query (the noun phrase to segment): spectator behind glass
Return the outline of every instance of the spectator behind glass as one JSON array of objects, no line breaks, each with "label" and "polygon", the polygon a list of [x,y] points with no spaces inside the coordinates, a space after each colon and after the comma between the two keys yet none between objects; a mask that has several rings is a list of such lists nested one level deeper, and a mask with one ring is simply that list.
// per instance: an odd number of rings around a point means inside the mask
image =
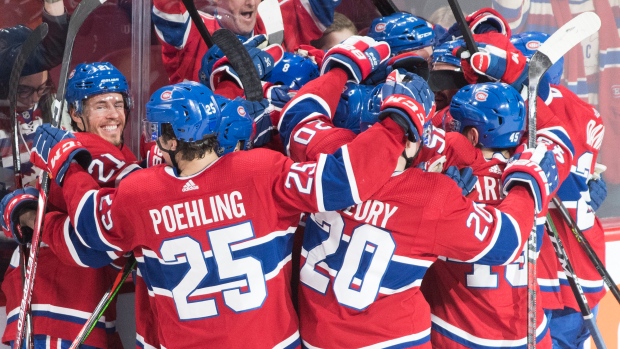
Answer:
[{"label": "spectator behind glass", "polygon": [[321,38],[311,42],[312,46],[323,50],[327,50],[335,45],[340,43],[351,36],[359,34],[355,25],[348,17],[341,13],[335,11],[334,16],[334,21],[324,32]]}]

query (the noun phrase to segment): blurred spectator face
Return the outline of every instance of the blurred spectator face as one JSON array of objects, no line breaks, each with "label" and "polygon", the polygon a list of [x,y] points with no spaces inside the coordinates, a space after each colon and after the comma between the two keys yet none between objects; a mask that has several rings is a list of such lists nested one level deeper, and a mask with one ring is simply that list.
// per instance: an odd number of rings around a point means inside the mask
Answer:
[{"label": "blurred spectator face", "polygon": [[34,109],[42,96],[51,91],[51,83],[49,80],[49,76],[47,71],[42,72],[26,76],[20,78],[19,84],[17,90],[17,100],[16,111],[20,113],[29,110]]},{"label": "blurred spectator face", "polygon": [[324,50],[328,50],[339,43],[352,36],[356,34],[348,28],[345,28],[340,30],[332,32],[328,34],[323,36],[321,40],[322,46],[317,48]]},{"label": "blurred spectator face", "polygon": [[122,94],[118,93],[106,93],[93,96],[87,99],[83,105],[83,112],[81,116],[77,114],[73,109],[71,112],[71,116],[80,130],[99,135],[107,141],[117,146],[122,144],[122,136],[126,121],[125,106]]},{"label": "blurred spectator face", "polygon": [[257,20],[257,8],[260,3],[260,0],[216,0],[215,2],[218,7],[218,13],[221,17],[221,25],[239,35],[248,36],[253,30]]}]

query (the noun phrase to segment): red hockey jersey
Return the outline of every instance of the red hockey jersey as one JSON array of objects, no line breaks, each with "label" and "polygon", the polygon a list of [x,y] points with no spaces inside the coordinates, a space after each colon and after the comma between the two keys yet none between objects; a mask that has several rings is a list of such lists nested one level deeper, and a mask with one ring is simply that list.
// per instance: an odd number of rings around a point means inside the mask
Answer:
[{"label": "red hockey jersey", "polygon": [[[497,209],[476,203],[461,196],[461,191],[452,180],[441,174],[428,173],[412,168],[396,174],[368,201],[341,211],[312,214],[307,218],[302,251],[300,278],[300,323],[302,339],[306,347],[345,348],[375,346],[379,349],[392,346],[430,348],[430,329],[431,323],[429,307],[418,290],[427,268],[440,256],[447,256],[472,263],[500,264],[509,263],[517,258],[530,231],[534,219],[533,202],[524,188],[515,188]],[[323,149],[331,152],[341,140],[353,137],[348,130],[334,129],[328,117],[330,106],[317,96],[306,94],[296,96],[285,109],[278,126],[289,153],[298,162],[313,157]],[[287,119],[289,115],[306,98],[314,101],[315,109],[324,108],[323,112],[311,115],[298,124]]]},{"label": "red hockey jersey", "polygon": [[[108,266],[117,256],[104,253],[98,255],[96,259],[100,262],[101,269],[84,268],[94,256],[87,254],[73,243],[51,244],[54,248],[47,245],[45,239],[48,233],[44,231],[44,242],[40,248],[37,272],[32,301],[33,335],[46,335],[67,340],[73,340],[81,328],[113,281],[125,259],[118,260],[119,265]],[[115,183],[137,166],[135,156],[125,147],[120,149],[96,135],[88,133],[75,133],[76,138],[91,152],[93,159],[88,172],[101,186],[114,187]],[[2,288],[7,296],[7,326],[1,341],[6,343],[15,339],[22,291],[21,271],[18,266],[19,260],[17,250],[10,266],[6,273]],[[46,231],[57,231],[61,236],[71,230],[62,193],[56,183],[52,181],[45,224]],[[115,332],[115,307],[111,306],[84,343],[99,348],[108,348],[108,334]]]},{"label": "red hockey jersey", "polygon": [[[554,86],[551,90],[552,101],[548,106],[558,115],[562,115],[563,127],[567,130],[575,149],[570,175],[562,184],[557,194],[600,259],[605,262],[605,250],[604,231],[601,223],[590,206],[586,203],[590,201],[587,183],[592,177],[605,130],[601,116],[592,106],[582,101],[573,92],[562,86]],[[588,301],[590,307],[595,307],[606,292],[602,278],[573,235],[567,224],[563,219],[559,211],[550,206],[550,213],[566,251]],[[556,268],[564,305],[580,311],[562,268],[556,258]]]},{"label": "red hockey jersey", "polygon": [[[160,344],[167,347],[262,348],[278,346],[284,348],[300,346],[297,318],[291,302],[290,285],[292,238],[301,212],[343,208],[365,200],[389,178],[403,147],[403,133],[399,126],[390,121],[341,148],[333,155],[321,155],[317,162],[295,163],[281,154],[260,149],[232,153],[222,157],[200,172],[188,177],[177,177],[171,167],[159,166],[136,172],[122,181],[117,190],[102,189],[78,166],[71,166],[66,175],[63,190],[77,235],[87,246],[100,251],[134,251],[136,257],[144,257],[139,272],[153,293],[151,305],[157,315]],[[368,157],[368,150],[377,142],[384,145]]]},{"label": "red hockey jersey", "polygon": [[[431,340],[434,348],[525,348],[527,343],[527,290],[527,273],[522,254],[516,262],[507,265],[495,266],[465,263],[443,258],[432,265],[425,276],[421,289],[431,308],[432,318]],[[501,203],[501,178],[507,159],[501,154],[496,154],[490,159],[485,159],[480,149],[472,146],[469,140],[459,133],[451,132],[446,134],[446,166],[471,167],[478,178],[474,191],[469,195],[474,201],[496,206]],[[551,348],[551,342],[548,333],[548,324],[543,312],[540,299],[537,303],[537,348]]]}]

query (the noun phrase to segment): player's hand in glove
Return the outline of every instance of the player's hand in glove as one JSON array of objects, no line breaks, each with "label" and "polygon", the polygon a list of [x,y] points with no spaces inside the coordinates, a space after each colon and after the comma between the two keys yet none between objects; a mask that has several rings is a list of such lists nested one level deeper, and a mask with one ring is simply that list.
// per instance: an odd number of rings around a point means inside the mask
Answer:
[{"label": "player's hand in glove", "polygon": [[590,196],[590,200],[591,201],[587,202],[594,211],[598,210],[601,204],[603,203],[607,196],[607,187],[605,182],[601,176],[597,179],[591,179],[588,183],[589,192]]},{"label": "player's hand in glove", "polygon": [[[209,86],[209,78],[213,71],[213,67],[215,63],[225,56],[221,49],[217,45],[213,45],[204,55],[201,61],[201,67],[198,78],[205,86]],[[244,41],[243,44],[246,49],[259,47],[259,45],[265,42],[264,35],[258,35],[250,38],[246,40],[242,37],[238,35],[239,41]]]},{"label": "player's hand in glove", "polygon": [[474,175],[471,167],[465,167],[459,170],[456,166],[450,166],[445,172],[445,174],[455,181],[458,186],[462,189],[463,196],[467,196],[474,188],[477,181],[477,176]]},{"label": "player's hand in glove", "polygon": [[29,215],[33,220],[36,215],[38,197],[39,195],[38,190],[32,187],[26,187],[22,189],[17,189],[5,196],[0,203],[0,211],[3,215],[1,223],[5,236],[13,239],[20,244],[26,244],[31,241],[33,229],[25,224]]},{"label": "player's hand in glove", "polygon": [[523,185],[530,190],[534,198],[536,211],[537,215],[545,215],[548,208],[548,204],[558,187],[559,183],[558,171],[552,145],[538,143],[536,148],[525,149],[524,145],[519,147],[517,151],[509,161],[502,175],[502,189],[505,196],[513,186],[519,184]]},{"label": "player's hand in glove", "polygon": [[527,79],[527,58],[517,49],[516,49],[509,39],[500,34],[494,33],[475,35],[479,51],[468,57],[468,55],[462,56],[467,49],[463,46],[454,48],[453,55],[461,58],[461,66],[466,80],[471,84],[480,82],[480,76],[485,76],[495,81],[505,82],[520,91]]},{"label": "player's hand in glove", "polygon": [[387,60],[390,55],[390,48],[388,44],[384,42],[378,42],[369,37],[363,36],[352,36],[345,40],[340,44],[336,45],[327,51],[324,57],[321,67],[321,75],[335,68],[343,69],[348,74],[348,81],[359,83],[363,80],[382,63]]},{"label": "player's hand in glove", "polygon": [[53,127],[48,124],[43,124],[36,129],[34,137],[33,148],[30,157],[30,161],[36,166],[47,171],[50,175],[50,178],[54,179],[59,186],[62,186],[65,174],[72,161],[75,161],[86,169],[90,163],[92,158],[91,155],[73,135],[71,132]]},{"label": "player's hand in glove", "polygon": [[[258,48],[261,44],[267,40],[266,35],[258,35],[247,41],[244,45],[250,56],[258,73],[260,79],[263,79],[266,75],[272,71],[274,66],[281,60],[284,54],[284,50],[282,46],[278,44],[274,44],[266,47],[264,49]],[[237,83],[239,87],[244,88],[238,75],[230,63],[227,57],[223,57],[214,63],[212,72],[210,76],[209,86],[215,91],[220,82],[226,80],[231,80]]]},{"label": "player's hand in glove", "polygon": [[156,143],[157,142],[153,142],[153,143],[146,155],[146,167],[148,168],[156,166],[161,164],[164,163],[163,154]]},{"label": "player's hand in glove", "polygon": [[255,136],[253,144],[254,147],[261,147],[271,141],[272,134],[275,129],[270,118],[270,105],[267,99],[264,99],[260,101],[251,101],[243,100],[243,106],[255,123]]},{"label": "player's hand in glove", "polygon": [[434,98],[427,83],[423,79],[413,73],[401,74],[397,71],[394,71],[389,74],[385,84],[382,86],[382,98],[381,111],[379,115],[379,121],[389,116],[404,129],[409,140],[413,142],[422,141],[425,134],[425,129],[430,123],[430,117],[434,112]]},{"label": "player's hand in glove", "polygon": [[428,160],[421,163],[417,165],[417,168],[419,168],[426,172],[440,173],[443,172],[443,166],[444,164],[447,160],[445,155],[436,154]]}]

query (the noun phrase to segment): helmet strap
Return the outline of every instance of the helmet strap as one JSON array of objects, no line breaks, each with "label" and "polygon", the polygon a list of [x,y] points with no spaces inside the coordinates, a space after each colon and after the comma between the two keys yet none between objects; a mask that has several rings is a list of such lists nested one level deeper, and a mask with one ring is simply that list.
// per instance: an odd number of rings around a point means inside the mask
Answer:
[{"label": "helmet strap", "polygon": [[176,160],[176,155],[178,154],[178,150],[170,150],[163,148],[158,138],[156,141],[157,146],[158,146],[161,151],[167,153],[170,157],[172,165],[177,175],[181,173],[180,168],[179,170],[178,164]]},{"label": "helmet strap", "polygon": [[422,145],[421,143],[416,152],[412,157],[407,157],[406,149],[404,149],[402,154],[401,155],[405,160],[405,169],[407,169],[412,166],[412,165],[414,161],[418,156],[420,152]]}]

